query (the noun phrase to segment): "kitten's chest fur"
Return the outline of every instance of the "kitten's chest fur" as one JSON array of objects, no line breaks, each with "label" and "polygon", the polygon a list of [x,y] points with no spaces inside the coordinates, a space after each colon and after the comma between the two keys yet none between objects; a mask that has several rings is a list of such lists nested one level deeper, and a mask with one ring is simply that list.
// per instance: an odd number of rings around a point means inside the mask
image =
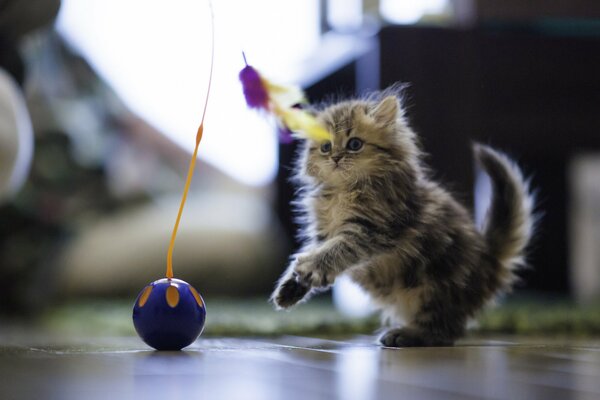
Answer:
[{"label": "kitten's chest fur", "polygon": [[317,235],[324,239],[335,235],[343,225],[345,221],[353,215],[352,211],[355,207],[357,200],[357,193],[353,192],[340,191],[336,192],[330,191],[323,191],[316,195],[312,204],[312,209],[316,224],[315,228]]}]

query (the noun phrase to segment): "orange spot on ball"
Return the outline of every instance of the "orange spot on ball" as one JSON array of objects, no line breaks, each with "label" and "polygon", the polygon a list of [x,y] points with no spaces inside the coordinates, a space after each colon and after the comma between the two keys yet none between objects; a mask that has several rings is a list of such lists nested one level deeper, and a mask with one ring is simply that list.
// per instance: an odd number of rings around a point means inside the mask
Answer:
[{"label": "orange spot on ball", "polygon": [[168,305],[173,308],[177,306],[179,302],[180,296],[178,291],[176,287],[172,285],[167,288],[166,293],[166,300]]},{"label": "orange spot on ball", "polygon": [[147,301],[150,295],[153,288],[152,286],[147,286],[143,291],[139,299],[138,303],[139,307],[143,307]]},{"label": "orange spot on ball", "polygon": [[191,286],[189,286],[190,290],[191,290],[192,294],[200,307],[204,307],[204,305],[201,297],[197,291]]}]

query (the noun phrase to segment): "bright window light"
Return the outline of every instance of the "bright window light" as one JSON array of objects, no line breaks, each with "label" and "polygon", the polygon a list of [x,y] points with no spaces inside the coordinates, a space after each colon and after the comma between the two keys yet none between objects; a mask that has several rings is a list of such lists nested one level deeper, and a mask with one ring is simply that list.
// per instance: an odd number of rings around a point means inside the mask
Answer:
[{"label": "bright window light", "polygon": [[[63,0],[56,27],[71,45],[84,55],[95,69],[120,96],[130,108],[186,150],[192,151],[206,93],[210,59],[210,15],[207,1],[185,1],[169,2],[154,0]],[[237,74],[244,65],[241,52],[245,51],[249,62],[270,77],[287,83],[286,71],[309,55],[319,42],[319,13],[318,0],[219,0],[213,2],[215,18],[215,68],[211,97],[205,124],[205,133],[200,150],[200,157],[240,181],[254,185],[268,184],[275,176],[277,165],[277,138],[273,127],[262,117],[246,108]]]},{"label": "bright window light", "polygon": [[328,8],[328,12],[327,19],[329,24],[334,30],[342,32],[351,32],[360,29],[363,21],[363,4],[362,0],[328,0],[327,6]]},{"label": "bright window light", "polygon": [[383,18],[391,23],[404,24],[409,24],[418,22],[424,15],[429,14],[440,13],[444,11],[448,4],[448,0],[424,0],[420,1],[400,0],[381,0],[380,5],[380,12]]}]

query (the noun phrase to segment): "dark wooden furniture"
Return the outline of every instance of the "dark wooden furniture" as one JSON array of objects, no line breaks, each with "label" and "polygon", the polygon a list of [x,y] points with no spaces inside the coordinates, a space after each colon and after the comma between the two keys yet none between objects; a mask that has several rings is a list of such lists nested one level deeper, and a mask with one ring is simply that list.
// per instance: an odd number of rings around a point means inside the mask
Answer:
[{"label": "dark wooden furniture", "polygon": [[569,189],[567,174],[570,160],[576,153],[600,150],[600,30],[595,37],[588,31],[580,32],[575,25],[566,23],[528,29],[511,26],[500,26],[467,30],[392,26],[383,28],[380,33],[381,86],[384,87],[397,81],[410,82],[406,100],[412,124],[423,139],[424,148],[431,154],[430,160],[440,180],[452,182],[458,192],[469,195],[472,191],[472,158],[469,145],[472,140],[487,143],[505,151],[516,159],[532,179],[532,185],[538,192],[539,209],[543,214],[538,235],[532,248],[530,258],[533,269],[525,274],[527,287],[534,289],[565,292],[569,290],[568,267],[568,215]]}]

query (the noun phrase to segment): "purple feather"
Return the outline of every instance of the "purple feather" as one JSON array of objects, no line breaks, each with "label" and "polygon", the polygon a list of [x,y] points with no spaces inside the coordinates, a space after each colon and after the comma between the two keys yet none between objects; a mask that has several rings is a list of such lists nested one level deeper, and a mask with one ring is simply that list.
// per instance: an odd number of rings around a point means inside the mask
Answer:
[{"label": "purple feather", "polygon": [[240,71],[239,78],[243,87],[243,91],[248,107],[253,108],[267,108],[268,104],[268,94],[257,71],[251,66],[248,65]]},{"label": "purple feather", "polygon": [[279,126],[281,127],[278,127],[279,138],[279,142],[283,144],[289,144],[293,142],[293,138],[292,133],[287,127]]}]

